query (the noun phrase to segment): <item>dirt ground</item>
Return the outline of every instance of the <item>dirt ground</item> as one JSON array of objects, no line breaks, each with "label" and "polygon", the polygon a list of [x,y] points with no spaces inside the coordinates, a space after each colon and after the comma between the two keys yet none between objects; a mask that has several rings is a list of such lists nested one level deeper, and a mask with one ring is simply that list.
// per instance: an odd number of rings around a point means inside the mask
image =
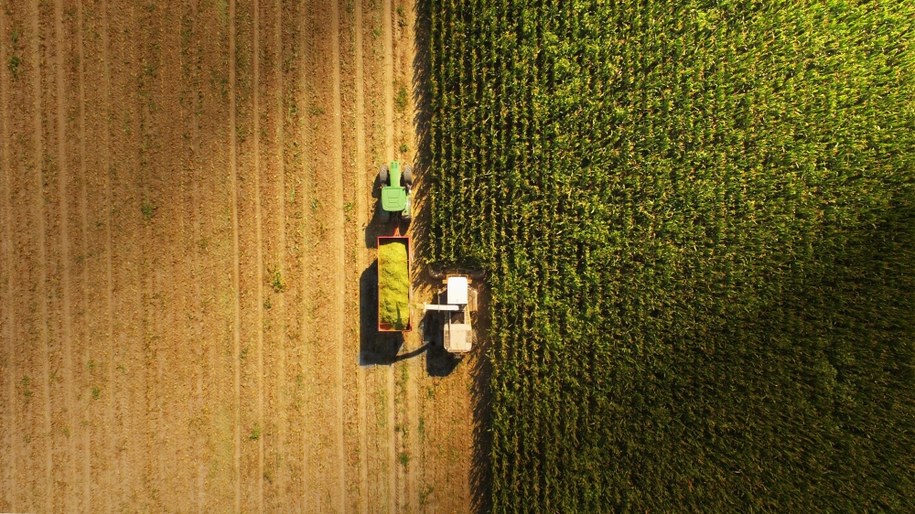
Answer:
[{"label": "dirt ground", "polygon": [[[407,0],[318,1],[268,0],[0,0],[0,425],[0,511],[70,512],[135,511],[465,512],[478,507],[481,476],[474,465],[480,450],[482,402],[476,385],[483,365],[478,352],[458,364],[416,330],[402,339],[381,336],[375,332],[375,235],[394,230],[372,221],[376,201],[370,193],[379,164],[393,158],[414,162],[417,156],[415,76],[417,14]],[[433,291],[415,266],[414,325]]]}]

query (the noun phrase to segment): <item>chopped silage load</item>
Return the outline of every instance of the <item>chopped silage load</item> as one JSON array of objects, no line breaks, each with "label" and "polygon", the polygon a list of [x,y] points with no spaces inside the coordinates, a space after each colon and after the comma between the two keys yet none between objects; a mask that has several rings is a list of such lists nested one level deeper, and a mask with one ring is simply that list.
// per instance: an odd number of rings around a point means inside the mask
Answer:
[{"label": "chopped silage load", "polygon": [[406,329],[409,322],[409,274],[407,248],[405,243],[396,241],[383,243],[379,248],[379,292],[380,320],[383,325],[390,325],[393,329],[400,330]]}]

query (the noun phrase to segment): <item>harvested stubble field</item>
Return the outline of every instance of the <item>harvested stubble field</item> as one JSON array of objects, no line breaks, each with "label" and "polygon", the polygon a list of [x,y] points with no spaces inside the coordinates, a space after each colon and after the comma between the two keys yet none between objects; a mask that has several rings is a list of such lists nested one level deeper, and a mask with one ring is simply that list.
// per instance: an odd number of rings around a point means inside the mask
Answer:
[{"label": "harvested stubble field", "polygon": [[[432,366],[430,354],[395,361],[396,346],[374,338],[374,322],[364,322],[374,286],[371,264],[374,260],[371,186],[378,165],[391,158],[413,159],[414,8],[406,1],[185,0],[174,2],[119,0],[0,0],[0,323],[0,511],[66,512],[141,511],[461,512],[471,509],[474,407],[471,395],[473,359],[458,366]],[[411,334],[404,350],[416,349],[420,342]]]}]

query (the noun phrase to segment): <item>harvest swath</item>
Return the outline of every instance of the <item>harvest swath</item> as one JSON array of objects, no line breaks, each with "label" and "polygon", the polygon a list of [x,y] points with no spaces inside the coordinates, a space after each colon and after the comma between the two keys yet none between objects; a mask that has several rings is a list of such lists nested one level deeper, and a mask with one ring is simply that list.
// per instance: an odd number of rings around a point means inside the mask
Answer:
[{"label": "harvest swath", "polygon": [[915,140],[915,5],[910,2],[773,4],[769,2],[549,2],[448,0],[422,4],[429,30],[428,77],[431,116],[428,137],[432,248],[436,262],[479,265],[488,271],[492,288],[492,504],[496,511],[586,512],[619,509],[664,512],[674,508],[712,511],[909,510],[915,506],[913,357]]}]

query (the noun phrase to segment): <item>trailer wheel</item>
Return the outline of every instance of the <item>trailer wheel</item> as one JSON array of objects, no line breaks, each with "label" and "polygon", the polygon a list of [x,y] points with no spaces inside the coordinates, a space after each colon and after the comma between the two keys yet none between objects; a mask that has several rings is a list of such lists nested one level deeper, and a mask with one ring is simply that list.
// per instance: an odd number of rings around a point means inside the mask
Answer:
[{"label": "trailer wheel", "polygon": [[404,169],[402,176],[404,181],[407,186],[412,186],[413,182],[412,166],[406,165]]},{"label": "trailer wheel", "polygon": [[378,178],[380,187],[384,187],[387,185],[388,181],[389,172],[387,164],[381,166],[379,171]]}]

